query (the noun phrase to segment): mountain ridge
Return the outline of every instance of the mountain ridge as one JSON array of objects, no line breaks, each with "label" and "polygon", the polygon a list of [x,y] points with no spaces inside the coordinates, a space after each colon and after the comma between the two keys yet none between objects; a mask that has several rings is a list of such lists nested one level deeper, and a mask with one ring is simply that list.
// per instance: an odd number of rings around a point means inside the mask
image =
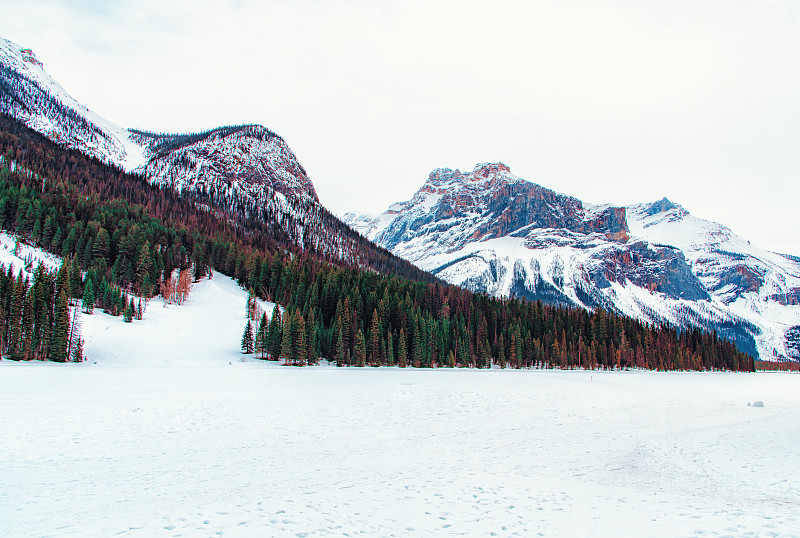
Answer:
[{"label": "mountain ridge", "polygon": [[[790,307],[800,302],[800,264],[797,259],[757,248],[722,225],[696,218],[684,208],[665,197],[653,202],[623,206],[588,204],[515,176],[504,163],[482,163],[466,174],[447,168],[436,169],[409,201],[391,204],[388,210],[374,218],[347,213],[342,218],[361,233],[448,282],[495,296],[516,296],[563,305],[614,311],[653,323],[667,323],[684,328],[713,329],[735,341],[740,348],[766,359],[781,358],[800,359],[792,342],[800,322],[800,312]],[[482,182],[485,189],[477,197],[470,186]]]}]

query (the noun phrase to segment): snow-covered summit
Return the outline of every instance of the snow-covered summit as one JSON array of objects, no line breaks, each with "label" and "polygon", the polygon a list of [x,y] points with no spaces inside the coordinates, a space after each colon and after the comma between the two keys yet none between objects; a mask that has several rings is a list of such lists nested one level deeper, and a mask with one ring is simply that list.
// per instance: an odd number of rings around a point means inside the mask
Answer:
[{"label": "snow-covered summit", "polygon": [[405,245],[400,255],[412,259],[419,258],[408,249],[424,252],[444,249],[451,252],[461,249],[468,243],[512,235],[523,236],[532,228],[560,228],[581,233],[600,233],[611,239],[625,242],[627,238],[627,228],[624,223],[624,209],[609,207],[600,212],[586,211],[580,200],[556,192],[525,180],[511,173],[510,168],[503,163],[484,163],[476,166],[471,172],[465,173],[447,168],[436,169],[409,201],[393,204],[385,213],[371,219],[349,214],[344,217],[347,222],[366,237],[389,249]]},{"label": "snow-covered summit", "polygon": [[653,323],[668,323],[681,327],[711,329],[735,341],[743,349],[766,359],[781,357],[800,359],[800,263],[791,258],[759,249],[720,224],[700,219],[666,197],[654,202],[623,207],[587,204],[513,175],[504,163],[479,164],[468,174],[447,168],[436,169],[410,200],[394,204],[377,218],[346,214],[345,221],[362,234],[450,283],[497,296],[515,296],[589,308],[601,307]]},{"label": "snow-covered summit", "polygon": [[496,163],[478,163],[471,172],[463,173],[458,169],[442,168],[435,169],[431,172],[425,185],[430,187],[449,188],[462,186],[469,183],[476,184],[480,183],[485,184],[493,182],[512,182],[523,181],[521,178],[511,173],[509,167],[503,163],[498,162]]}]

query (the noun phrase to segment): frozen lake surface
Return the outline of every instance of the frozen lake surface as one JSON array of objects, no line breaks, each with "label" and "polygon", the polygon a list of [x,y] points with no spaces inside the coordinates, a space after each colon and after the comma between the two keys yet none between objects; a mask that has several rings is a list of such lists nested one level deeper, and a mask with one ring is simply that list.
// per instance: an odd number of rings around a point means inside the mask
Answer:
[{"label": "frozen lake surface", "polygon": [[[84,317],[89,363],[74,365],[0,363],[0,433],[0,536],[403,536],[480,535],[515,536],[800,536],[800,420],[800,375],[760,374],[546,371],[294,368],[256,361],[241,362],[236,348],[244,325],[244,293],[220,276],[196,286],[186,306],[165,308],[152,301],[144,321],[128,324],[100,313]],[[761,399],[765,408],[747,407]]]}]

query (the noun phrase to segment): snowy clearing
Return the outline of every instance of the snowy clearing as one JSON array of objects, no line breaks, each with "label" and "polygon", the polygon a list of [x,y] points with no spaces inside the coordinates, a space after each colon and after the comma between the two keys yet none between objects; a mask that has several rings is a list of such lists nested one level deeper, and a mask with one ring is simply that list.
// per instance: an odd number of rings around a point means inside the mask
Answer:
[{"label": "snowy clearing", "polygon": [[[773,373],[756,374],[548,371],[293,368],[252,360],[241,362],[237,347],[245,321],[245,293],[219,274],[195,286],[185,305],[165,307],[152,300],[142,321],[127,324],[99,312],[84,318],[87,364],[0,363],[0,390],[6,407],[0,417],[0,536],[357,536],[428,535],[575,536],[800,535],[800,473],[795,454],[800,442],[800,375]],[[766,407],[747,407],[759,399]]]}]

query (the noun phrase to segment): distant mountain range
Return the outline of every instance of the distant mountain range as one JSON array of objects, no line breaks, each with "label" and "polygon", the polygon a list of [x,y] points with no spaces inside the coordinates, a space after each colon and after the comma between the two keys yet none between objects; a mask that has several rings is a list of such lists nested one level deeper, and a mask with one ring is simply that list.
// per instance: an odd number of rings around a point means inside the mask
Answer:
[{"label": "distant mountain range", "polygon": [[261,220],[266,228],[300,247],[346,263],[433,280],[405,262],[398,261],[390,252],[450,283],[497,296],[516,296],[558,304],[605,309],[655,323],[668,323],[687,328],[713,329],[761,359],[786,358],[800,360],[800,265],[799,259],[758,249],[723,226],[696,218],[667,200],[625,207],[590,205],[519,178],[503,164],[483,164],[468,173],[447,169],[436,169],[410,201],[394,204],[378,218],[346,214],[344,224],[320,203],[309,176],[285,141],[277,134],[259,125],[228,126],[190,134],[164,134],[124,128],[104,119],[76,101],[48,75],[32,51],[0,38],[0,110],[62,145],[144,177],[150,183],[200,198],[210,210]]},{"label": "distant mountain range", "polygon": [[591,205],[519,178],[503,163],[478,164],[471,172],[437,168],[409,201],[393,204],[378,217],[348,214],[343,219],[368,238],[448,282],[495,296],[514,296],[593,309],[599,307],[654,323],[669,323],[680,327],[712,329],[737,343],[740,348],[764,359],[800,359],[800,264],[797,259],[757,248],[722,225],[697,218],[667,199],[631,206]]}]

